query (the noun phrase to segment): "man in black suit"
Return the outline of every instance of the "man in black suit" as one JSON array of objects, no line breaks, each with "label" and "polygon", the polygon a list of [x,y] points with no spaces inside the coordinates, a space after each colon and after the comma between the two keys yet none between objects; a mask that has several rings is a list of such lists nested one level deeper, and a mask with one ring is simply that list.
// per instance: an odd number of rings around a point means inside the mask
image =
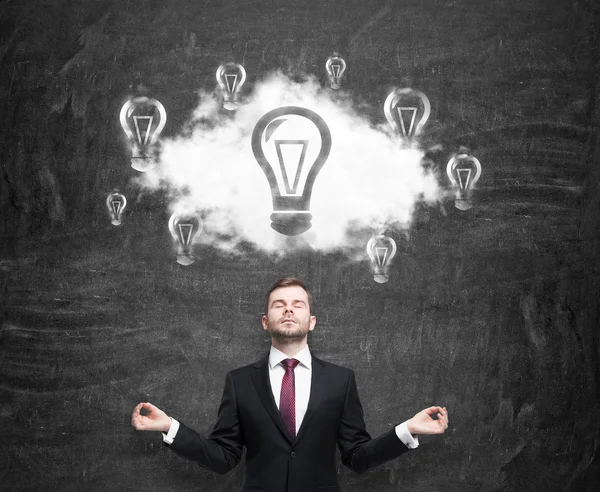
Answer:
[{"label": "man in black suit", "polygon": [[[335,459],[335,445],[339,447],[343,464],[358,473],[397,457],[418,445],[417,434],[442,434],[448,428],[448,414],[445,407],[431,406],[373,440],[367,432],[353,371],[321,360],[310,354],[306,335],[315,328],[316,318],[311,313],[312,296],[302,282],[293,278],[282,278],[270,289],[266,297],[265,314],[262,319],[263,328],[273,337],[269,355],[256,363],[228,372],[216,423],[209,437],[205,438],[148,402],[137,404],[132,416],[132,425],[138,430],[162,431],[164,440],[176,453],[221,474],[226,473],[239,463],[244,445],[246,449],[245,473],[243,491],[286,492],[340,492]],[[140,414],[144,408],[148,415]]]}]

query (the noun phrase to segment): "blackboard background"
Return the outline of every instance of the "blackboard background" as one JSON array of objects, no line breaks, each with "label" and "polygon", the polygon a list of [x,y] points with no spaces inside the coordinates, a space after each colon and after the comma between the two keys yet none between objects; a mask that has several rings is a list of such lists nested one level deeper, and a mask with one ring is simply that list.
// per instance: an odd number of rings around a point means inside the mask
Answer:
[{"label": "blackboard background", "polygon": [[[445,490],[596,490],[600,484],[598,459],[599,191],[598,4],[592,0],[402,1],[114,1],[37,1],[0,3],[0,207],[0,429],[0,487],[4,490],[237,490],[243,469],[219,477],[169,453],[157,435],[136,432],[128,425],[132,408],[148,399],[205,434],[212,427],[226,371],[264,356],[269,345],[259,325],[264,291],[282,274],[302,277],[314,289],[318,324],[309,344],[318,356],[355,369],[368,427],[375,436],[429,404],[443,404],[450,410],[451,425],[444,437],[424,438],[418,451],[360,476],[340,468],[344,491]],[[444,187],[443,164],[463,144],[485,165],[473,210],[459,212],[450,201],[417,208],[410,231],[390,231],[400,248],[387,285],[374,284],[368,263],[349,260],[344,254],[302,250],[275,257],[249,245],[244,256],[233,257],[203,245],[197,250],[199,261],[187,268],[176,264],[167,228],[167,199],[159,193],[141,194],[131,202],[124,227],[112,228],[103,209],[104,198],[118,182],[126,195],[137,196],[116,117],[125,96],[142,84],[169,109],[168,135],[177,135],[197,103],[195,89],[213,89],[215,67],[229,57],[242,61],[249,74],[248,92],[259,75],[275,69],[319,75],[325,84],[324,61],[335,49],[349,61],[346,87],[374,123],[383,121],[382,105],[391,87],[409,83],[429,94],[434,109],[422,145],[443,144],[431,155]]]}]

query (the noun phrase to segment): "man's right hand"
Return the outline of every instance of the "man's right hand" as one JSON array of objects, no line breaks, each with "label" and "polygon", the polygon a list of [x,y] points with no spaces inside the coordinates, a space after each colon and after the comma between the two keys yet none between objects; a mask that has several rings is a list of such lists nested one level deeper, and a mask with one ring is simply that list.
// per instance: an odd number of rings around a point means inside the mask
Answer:
[{"label": "man's right hand", "polygon": [[[136,430],[153,431],[160,431],[166,433],[169,431],[171,424],[171,418],[164,412],[157,407],[148,402],[142,402],[137,405],[133,411],[131,423]],[[145,408],[148,412],[147,415],[142,415],[140,411]]]}]

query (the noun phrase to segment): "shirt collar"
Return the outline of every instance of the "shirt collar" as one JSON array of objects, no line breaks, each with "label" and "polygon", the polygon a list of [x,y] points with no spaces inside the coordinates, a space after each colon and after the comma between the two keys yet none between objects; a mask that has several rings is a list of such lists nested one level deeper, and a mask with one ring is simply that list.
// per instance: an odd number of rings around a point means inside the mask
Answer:
[{"label": "shirt collar", "polygon": [[[269,359],[269,366],[271,370],[272,370],[285,359],[290,358],[285,354],[279,350],[272,346],[271,346],[270,350]],[[300,363],[309,369],[311,369],[312,363],[312,357],[308,345],[299,352],[292,357],[297,359]]]}]

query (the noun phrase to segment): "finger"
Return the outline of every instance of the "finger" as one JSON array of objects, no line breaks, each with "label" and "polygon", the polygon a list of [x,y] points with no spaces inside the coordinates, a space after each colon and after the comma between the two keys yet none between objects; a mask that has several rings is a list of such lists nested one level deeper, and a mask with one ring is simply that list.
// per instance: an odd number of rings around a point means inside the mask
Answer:
[{"label": "finger", "polygon": [[443,407],[443,412],[445,419],[446,425],[450,424],[449,423],[449,417],[448,412],[446,408],[447,407]]},{"label": "finger", "polygon": [[441,407],[437,406],[432,406],[424,410],[423,411],[430,415],[434,414],[435,413],[439,413],[442,409]]},{"label": "finger", "polygon": [[134,409],[132,413],[131,423],[134,427],[135,426],[139,419],[140,415],[140,409],[142,408],[143,404],[144,403],[139,403]]},{"label": "finger", "polygon": [[149,402],[145,402],[141,404],[144,406],[142,407],[150,411],[156,410],[158,408],[154,406],[154,405]]},{"label": "finger", "polygon": [[442,418],[446,418],[447,417],[447,413],[445,412],[443,407],[438,407],[439,409],[437,412],[437,418],[438,420]]}]

